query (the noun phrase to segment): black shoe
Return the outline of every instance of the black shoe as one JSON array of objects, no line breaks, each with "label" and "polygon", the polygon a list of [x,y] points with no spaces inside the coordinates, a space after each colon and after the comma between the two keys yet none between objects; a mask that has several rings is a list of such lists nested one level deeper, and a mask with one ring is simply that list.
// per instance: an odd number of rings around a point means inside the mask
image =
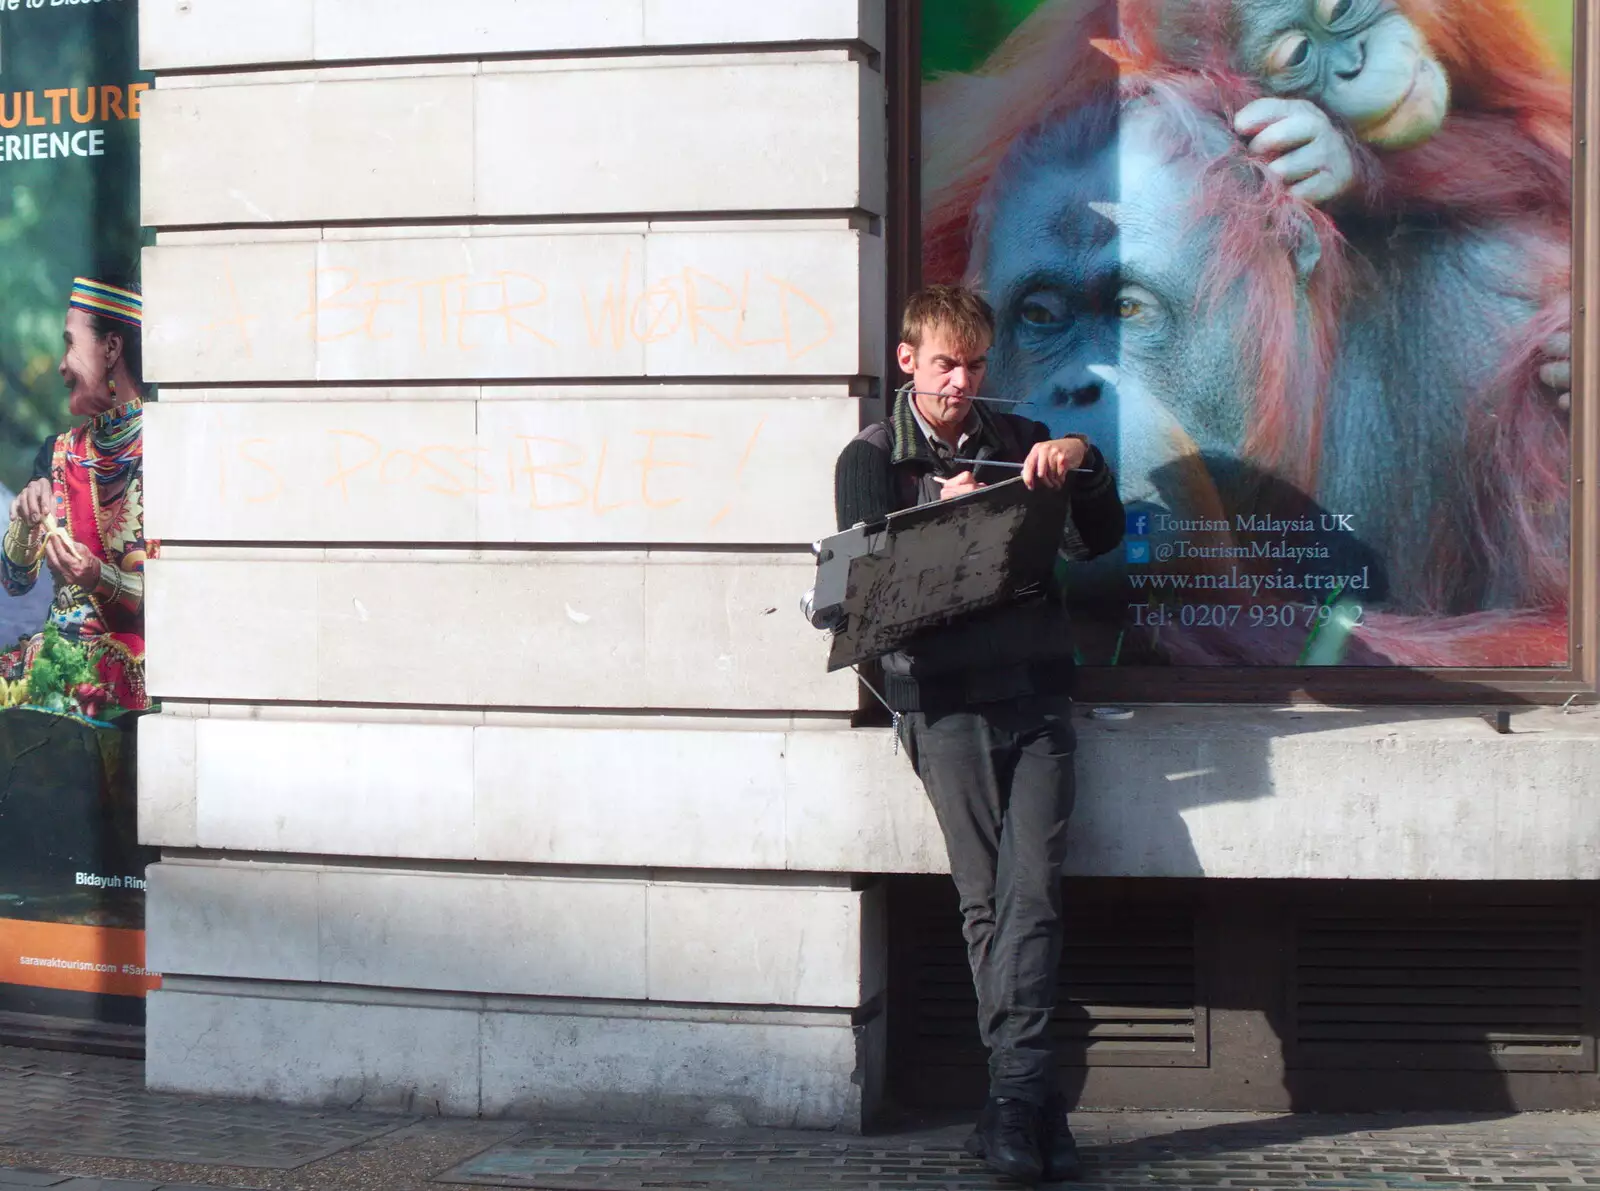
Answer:
[{"label": "black shoe", "polygon": [[1046,1106],[1042,1116],[1039,1145],[1043,1163],[1043,1178],[1049,1182],[1073,1181],[1080,1177],[1081,1166],[1076,1144],[1069,1127],[1065,1103],[1053,1101]]},{"label": "black shoe", "polygon": [[1039,1108],[1025,1101],[1009,1098],[991,1098],[984,1107],[975,1130],[967,1144],[968,1153],[983,1160],[993,1171],[1027,1183],[1036,1183],[1043,1172],[1039,1143]]}]

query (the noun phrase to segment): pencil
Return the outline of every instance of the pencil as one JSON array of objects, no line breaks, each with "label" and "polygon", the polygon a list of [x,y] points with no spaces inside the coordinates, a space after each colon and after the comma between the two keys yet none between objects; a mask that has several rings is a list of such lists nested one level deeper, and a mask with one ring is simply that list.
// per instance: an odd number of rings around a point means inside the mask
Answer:
[{"label": "pencil", "polygon": [[[1000,460],[960,458],[953,458],[952,462],[976,466],[993,466],[1021,470],[1025,464]],[[1072,472],[1088,474],[1094,469],[1081,468],[1068,469]]]}]

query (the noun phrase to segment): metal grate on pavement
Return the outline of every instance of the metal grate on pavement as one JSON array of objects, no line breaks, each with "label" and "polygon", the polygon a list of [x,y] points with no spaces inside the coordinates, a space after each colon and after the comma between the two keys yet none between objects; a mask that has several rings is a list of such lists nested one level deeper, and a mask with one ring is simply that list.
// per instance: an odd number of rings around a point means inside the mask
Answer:
[{"label": "metal grate on pavement", "polygon": [[0,1049],[0,1146],[94,1157],[285,1170],[303,1166],[411,1123],[417,1118],[342,1111],[322,1112],[260,1104],[200,1100],[145,1091],[141,1063],[102,1056],[74,1056],[66,1063],[61,1056]]},{"label": "metal grate on pavement", "polygon": [[[934,1191],[992,1191],[1006,1184],[955,1146],[873,1146],[870,1138],[819,1144],[744,1144],[656,1134],[609,1141],[594,1136],[561,1138],[546,1129],[522,1134],[454,1167],[435,1180],[442,1183],[528,1188],[544,1191],[718,1191],[758,1187],[765,1191],[825,1191],[830,1187],[863,1191],[924,1188]],[[1104,1144],[1085,1138],[1083,1175],[1072,1191],[1128,1191],[1153,1188],[1321,1191],[1462,1191],[1489,1186],[1521,1188],[1525,1191],[1600,1186],[1594,1147],[1375,1145],[1366,1137],[1326,1137],[1253,1146],[1184,1144],[1169,1137]]]}]

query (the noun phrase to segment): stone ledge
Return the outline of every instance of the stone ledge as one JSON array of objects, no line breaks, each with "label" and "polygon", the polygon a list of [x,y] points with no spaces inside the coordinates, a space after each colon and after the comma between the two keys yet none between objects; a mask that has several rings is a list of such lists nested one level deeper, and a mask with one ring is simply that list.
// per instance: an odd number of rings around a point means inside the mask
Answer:
[{"label": "stone ledge", "polygon": [[147,925],[149,966],[166,974],[352,986],[682,1003],[799,1006],[853,1010],[882,992],[883,891],[762,881],[756,874],[729,880],[658,880],[627,870],[535,875],[470,871],[417,871],[387,867],[169,860],[150,866]]},{"label": "stone ledge", "polygon": [[584,0],[580,3],[532,4],[515,0],[476,0],[472,5],[442,6],[430,0],[274,0],[273,5],[244,10],[226,0],[201,0],[193,5],[151,4],[141,16],[141,67],[160,71],[321,62],[584,51],[853,40],[881,49],[886,42],[883,0],[786,0],[781,4],[753,5],[735,0]]},{"label": "stone ledge", "polygon": [[882,1015],[856,1026],[848,1012],[786,1015],[700,1009],[695,1014],[629,1013],[611,1004],[604,1013],[567,1013],[561,1003],[433,994],[421,997],[370,989],[336,999],[319,997],[317,986],[265,988],[245,982],[175,981],[149,997],[146,1080],[150,1090],[246,1098],[328,1107],[353,1104],[455,1115],[569,1117],[669,1125],[735,1124],[857,1132],[881,1085]]},{"label": "stone ledge", "polygon": [[[305,709],[306,720],[193,717],[204,706],[141,723],[141,822],[143,842],[178,848],[550,864],[871,873],[944,872],[943,841],[918,783],[885,730],[843,728],[835,721],[501,714],[493,724],[405,722],[391,709],[380,724],[340,722],[361,715],[329,706]],[[1600,879],[1600,710],[1521,710],[1504,737],[1474,712],[1437,708],[1371,709],[1146,706],[1124,722],[1080,721],[1080,794],[1066,871],[1085,876],[1366,879],[1563,880]],[[451,798],[440,799],[434,757],[471,754],[475,772],[450,782]],[[392,763],[371,770],[382,782],[328,782],[318,774],[369,772],[356,758],[381,755]],[[427,809],[414,825],[395,818],[396,804]]]}]

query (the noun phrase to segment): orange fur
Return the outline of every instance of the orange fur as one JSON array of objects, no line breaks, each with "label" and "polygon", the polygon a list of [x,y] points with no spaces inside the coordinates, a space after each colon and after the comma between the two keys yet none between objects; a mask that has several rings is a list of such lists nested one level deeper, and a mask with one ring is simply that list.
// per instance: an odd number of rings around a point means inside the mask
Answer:
[{"label": "orange fur", "polygon": [[[1570,325],[1564,255],[1570,226],[1571,94],[1517,0],[1396,0],[1425,37],[1452,82],[1451,114],[1432,142],[1390,155],[1359,148],[1364,190],[1374,210],[1394,217],[1407,211],[1493,223],[1504,219],[1544,236],[1550,251],[1529,263],[1530,283],[1549,294],[1540,315],[1525,327],[1510,329],[1505,366],[1475,399],[1464,428],[1478,486],[1474,506],[1454,518],[1429,569],[1439,580],[1430,604],[1450,606],[1449,587],[1469,568],[1481,568],[1526,611],[1487,611],[1458,616],[1368,615],[1345,662],[1435,667],[1560,666],[1567,662],[1567,544],[1564,531],[1569,436],[1536,378],[1547,336]],[[1011,143],[1055,113],[1070,109],[1120,75],[1130,93],[1173,75],[1153,51],[1155,23],[1174,12],[1173,0],[1065,1],[1041,5],[974,74],[939,78],[924,86],[923,281],[960,281],[972,273],[974,215]],[[1275,274],[1251,277],[1246,325],[1261,328],[1264,341],[1245,452],[1264,466],[1312,488],[1328,365],[1336,345],[1336,314],[1348,293],[1331,225],[1318,224],[1326,249],[1312,303],[1311,339],[1282,321],[1292,304]],[[1159,644],[1170,661],[1181,664],[1293,664],[1292,634],[1283,640],[1167,630]],[[1213,88],[1225,117],[1261,92],[1229,74],[1222,49],[1200,62],[1186,63],[1192,82]],[[1199,43],[1225,47],[1225,11],[1218,0],[1176,0]],[[1208,284],[1213,293],[1225,292],[1227,277],[1252,260],[1249,245],[1229,234]],[[1272,211],[1271,187],[1258,195],[1254,236],[1269,241],[1259,215]],[[1237,193],[1226,192],[1212,213],[1225,216]],[[1241,233],[1252,224],[1240,215],[1230,226]]]}]

